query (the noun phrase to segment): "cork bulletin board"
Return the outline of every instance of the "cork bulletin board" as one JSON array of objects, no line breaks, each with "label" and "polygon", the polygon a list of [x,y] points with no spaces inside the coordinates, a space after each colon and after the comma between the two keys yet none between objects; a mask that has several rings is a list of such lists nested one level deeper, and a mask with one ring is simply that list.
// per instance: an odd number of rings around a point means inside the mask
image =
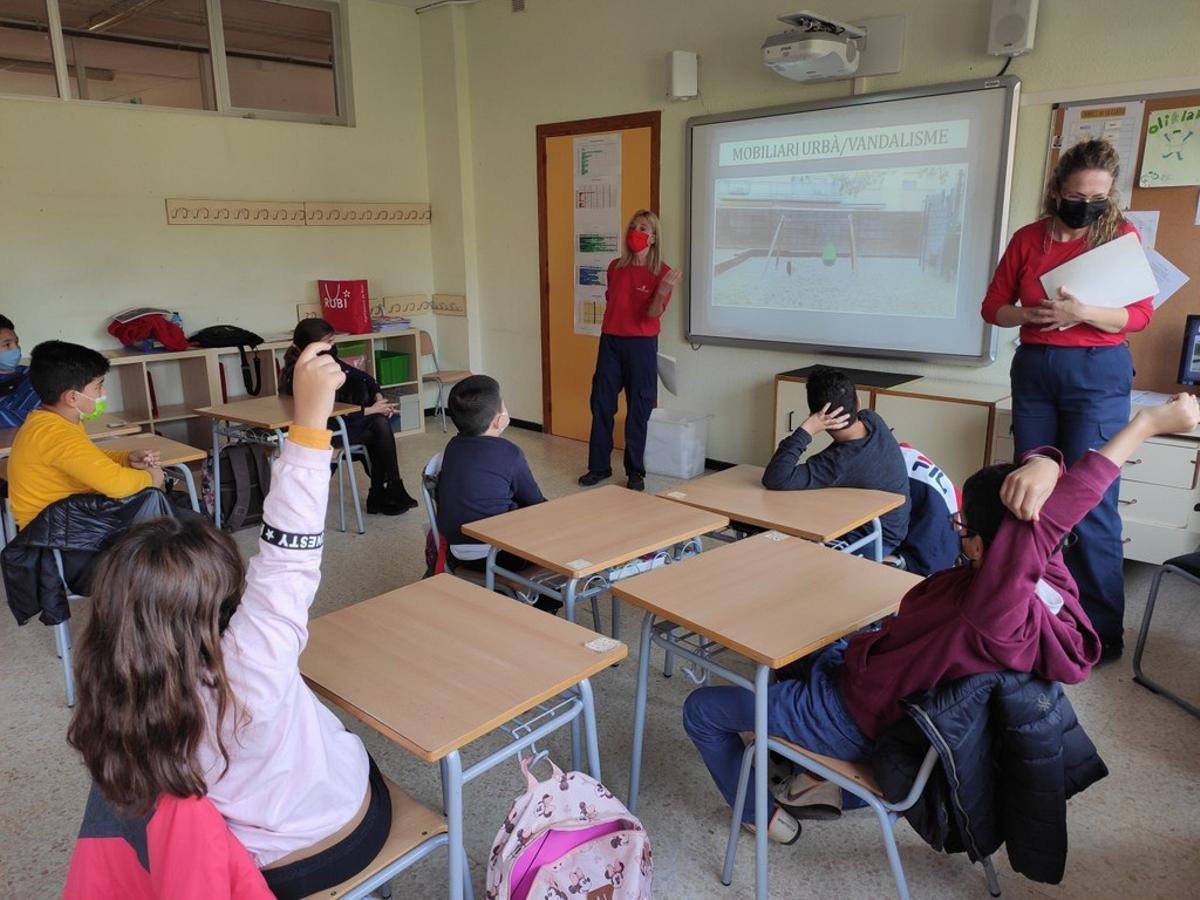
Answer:
[{"label": "cork bulletin board", "polygon": [[[1157,310],[1148,328],[1143,332],[1129,336],[1135,371],[1134,387],[1138,389],[1171,393],[1182,389],[1177,381],[1186,317],[1190,314],[1200,314],[1200,226],[1196,225],[1200,195],[1200,184],[1156,187],[1140,187],[1148,129],[1162,111],[1200,107],[1200,93],[1188,92],[1089,100],[1085,103],[1058,104],[1054,107],[1047,176],[1057,163],[1066,115],[1071,106],[1109,106],[1118,108],[1125,103],[1144,101],[1144,120],[1131,147],[1136,146],[1136,160],[1122,155],[1122,171],[1133,165],[1130,211],[1159,211],[1155,249],[1188,275],[1191,279]],[[1200,155],[1200,121],[1196,121],[1188,141],[1182,144],[1182,152]]]}]

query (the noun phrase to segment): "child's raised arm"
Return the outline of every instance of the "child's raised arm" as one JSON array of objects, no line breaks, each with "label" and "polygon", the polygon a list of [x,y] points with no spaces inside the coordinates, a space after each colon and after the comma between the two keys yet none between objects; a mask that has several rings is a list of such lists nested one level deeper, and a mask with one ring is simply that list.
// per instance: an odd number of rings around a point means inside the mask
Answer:
[{"label": "child's raised arm", "polygon": [[[1165,404],[1140,410],[1131,421],[1097,452],[1120,468],[1134,451],[1148,438],[1156,435],[1186,432],[1196,429],[1200,411],[1200,406],[1193,395],[1181,393],[1173,396]],[[1053,491],[1058,481],[1060,468],[1057,463],[1044,457],[1035,457],[1029,460],[1006,479],[1001,491],[1001,500],[1012,514],[1022,521],[1037,521],[1042,507]]]},{"label": "child's raised arm", "polygon": [[325,426],[333,407],[335,393],[345,377],[332,356],[319,355],[330,348],[325,342],[307,345],[296,363],[293,376],[294,403],[293,426],[272,472],[272,485],[264,503],[263,522],[258,553],[249,563],[243,600],[229,627],[243,668],[252,670],[255,676],[237,685],[238,695],[251,703],[268,702],[298,678],[297,662],[307,640],[308,611],[320,583],[320,565],[329,488],[330,434]]},{"label": "child's raised arm", "polygon": [[1033,596],[1034,588],[1065,535],[1099,502],[1129,456],[1147,437],[1193,430],[1200,421],[1200,407],[1191,395],[1176,395],[1167,404],[1139,412],[1117,435],[1096,452],[1083,455],[1063,477],[1059,460],[1034,456],[1008,476],[1001,490],[1001,500],[1020,522],[1006,521],[986,550],[983,563],[972,582],[963,608],[965,615],[994,635],[1026,628],[1029,611],[1023,607],[993,602],[996,596]]}]

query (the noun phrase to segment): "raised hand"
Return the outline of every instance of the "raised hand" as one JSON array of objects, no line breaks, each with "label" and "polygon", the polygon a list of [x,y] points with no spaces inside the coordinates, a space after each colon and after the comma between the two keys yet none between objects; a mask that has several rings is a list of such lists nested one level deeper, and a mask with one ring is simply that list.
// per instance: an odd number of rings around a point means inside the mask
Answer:
[{"label": "raised hand", "polygon": [[321,430],[325,429],[333,408],[336,392],[345,381],[345,376],[336,359],[327,353],[332,347],[329,342],[315,342],[305,347],[296,362],[293,370],[294,424]]},{"label": "raised hand", "polygon": [[1053,491],[1058,481],[1059,473],[1059,465],[1052,460],[1044,457],[1033,457],[1007,476],[1001,488],[1000,496],[1003,504],[1014,516],[1023,521],[1037,521],[1042,507]]}]

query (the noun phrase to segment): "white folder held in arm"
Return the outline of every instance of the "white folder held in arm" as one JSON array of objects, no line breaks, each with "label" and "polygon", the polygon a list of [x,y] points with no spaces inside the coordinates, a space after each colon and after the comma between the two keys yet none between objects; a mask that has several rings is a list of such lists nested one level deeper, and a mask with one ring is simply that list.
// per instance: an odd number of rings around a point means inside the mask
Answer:
[{"label": "white folder held in arm", "polygon": [[1109,308],[1123,307],[1158,293],[1158,285],[1137,236],[1131,232],[1082,254],[1042,275],[1040,280],[1048,298],[1056,299],[1061,286],[1085,304]]}]

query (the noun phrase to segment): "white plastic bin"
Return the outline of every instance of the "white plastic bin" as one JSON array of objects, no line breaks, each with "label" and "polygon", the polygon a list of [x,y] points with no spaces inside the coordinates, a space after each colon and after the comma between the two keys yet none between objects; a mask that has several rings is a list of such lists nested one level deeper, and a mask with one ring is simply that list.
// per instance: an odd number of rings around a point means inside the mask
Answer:
[{"label": "white plastic bin", "polygon": [[658,408],[652,411],[648,424],[644,463],[648,473],[686,479],[697,477],[703,473],[705,466],[708,421],[709,415]]}]

